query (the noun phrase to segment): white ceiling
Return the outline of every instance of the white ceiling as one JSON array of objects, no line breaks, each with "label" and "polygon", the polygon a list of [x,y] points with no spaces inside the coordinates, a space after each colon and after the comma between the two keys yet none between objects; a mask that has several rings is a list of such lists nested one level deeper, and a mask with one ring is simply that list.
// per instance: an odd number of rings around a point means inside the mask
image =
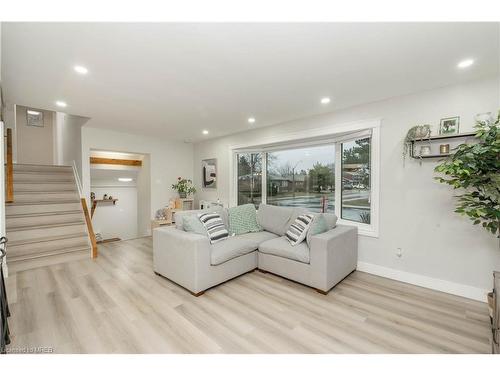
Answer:
[{"label": "white ceiling", "polygon": [[[404,23],[257,24],[51,23],[2,23],[2,76],[7,102],[54,110],[56,100],[66,100],[68,113],[90,117],[88,126],[108,128],[147,135],[196,140],[242,131],[251,128],[246,119],[252,115],[258,120],[254,126],[264,126],[368,102],[456,83],[499,73],[499,23]],[[465,71],[456,69],[457,62],[470,56],[477,62]],[[87,76],[79,76],[72,69],[77,63],[90,69]],[[333,101],[328,105],[320,105],[319,99],[329,95]],[[208,136],[201,135],[202,128],[210,131]]]}]

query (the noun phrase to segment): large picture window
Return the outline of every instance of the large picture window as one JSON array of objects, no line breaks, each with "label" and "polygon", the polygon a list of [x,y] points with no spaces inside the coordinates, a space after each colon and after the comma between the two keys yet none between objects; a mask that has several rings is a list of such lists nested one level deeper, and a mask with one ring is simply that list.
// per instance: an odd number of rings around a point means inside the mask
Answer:
[{"label": "large picture window", "polygon": [[321,146],[283,150],[267,153],[267,172],[266,176],[267,194],[267,204],[283,206],[305,207],[314,212],[320,212],[326,210],[334,212],[335,198],[334,194],[335,184],[335,148],[334,144]]},{"label": "large picture window", "polygon": [[262,202],[262,153],[237,153],[238,163],[238,180],[237,184],[238,196],[238,205],[251,203],[257,206]]},{"label": "large picture window", "polygon": [[[374,204],[373,196],[374,180],[378,185],[378,174],[374,176],[374,155],[378,161],[378,129],[374,136],[373,129],[359,131],[342,137],[312,141],[289,142],[273,147],[268,145],[260,151],[255,146],[251,152],[240,151],[234,152],[237,169],[236,199],[231,202],[238,205],[251,203],[257,206],[261,203],[280,206],[305,208],[313,212],[326,212],[335,213],[339,218],[339,222],[359,226],[359,233],[378,236],[378,219],[374,211],[378,206],[378,198]],[[377,145],[374,150],[373,136],[377,138]]]},{"label": "large picture window", "polygon": [[341,218],[367,224],[371,222],[370,215],[371,211],[370,204],[370,138],[364,138],[342,143],[342,189],[341,193],[342,199]]}]

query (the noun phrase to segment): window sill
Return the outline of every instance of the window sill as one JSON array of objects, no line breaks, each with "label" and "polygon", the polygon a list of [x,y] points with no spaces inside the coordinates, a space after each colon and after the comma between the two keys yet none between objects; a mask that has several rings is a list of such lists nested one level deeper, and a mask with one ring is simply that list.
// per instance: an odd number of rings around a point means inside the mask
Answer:
[{"label": "window sill", "polygon": [[376,238],[379,238],[378,228],[377,230],[374,226],[375,225],[368,225],[347,220],[338,218],[340,219],[337,220],[337,224],[344,225],[356,226],[358,229],[358,235],[361,236]]}]

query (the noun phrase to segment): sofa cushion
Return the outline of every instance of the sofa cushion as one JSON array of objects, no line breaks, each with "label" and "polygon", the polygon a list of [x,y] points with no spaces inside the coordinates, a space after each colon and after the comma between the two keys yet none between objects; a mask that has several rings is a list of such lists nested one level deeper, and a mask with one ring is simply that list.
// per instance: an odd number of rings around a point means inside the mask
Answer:
[{"label": "sofa cushion", "polygon": [[202,213],[198,215],[199,219],[203,224],[206,230],[211,244],[221,241],[226,240],[228,236],[228,232],[224,225],[223,221],[218,213]]},{"label": "sofa cushion", "polygon": [[193,215],[184,215],[182,218],[183,227],[184,231],[196,233],[202,235],[207,236],[207,231],[203,223],[202,223],[197,215],[191,214]]},{"label": "sofa cushion", "polygon": [[258,224],[256,214],[256,210],[254,204],[239,205],[241,206],[232,207],[228,209],[229,225],[229,231],[233,234],[237,235],[252,232],[257,232],[262,230],[262,227]]},{"label": "sofa cushion", "polygon": [[232,236],[223,241],[216,243],[211,246],[211,265],[218,265],[223,263],[229,260],[249,253],[257,250],[257,246],[256,242],[244,238],[240,238],[243,236]]},{"label": "sofa cushion", "polygon": [[259,245],[259,251],[263,253],[277,256],[285,258],[304,263],[310,263],[310,252],[306,242],[304,241],[293,247],[288,240],[284,237],[280,237],[278,238],[272,239],[264,242]]},{"label": "sofa cushion", "polygon": [[306,241],[309,247],[311,244],[311,240],[312,236],[326,232],[331,229],[325,217],[325,214],[319,213],[315,213],[314,216],[313,220],[309,229],[306,236]]},{"label": "sofa cushion", "polygon": [[256,232],[248,233],[237,236],[239,238],[240,238],[251,241],[254,243],[256,248],[258,248],[259,244],[266,241],[271,239],[278,238],[276,234],[265,231],[259,231],[261,232]]},{"label": "sofa cushion", "polygon": [[336,224],[338,219],[336,215],[332,213],[325,213],[323,214],[329,227],[329,231],[330,230],[336,227]]},{"label": "sofa cushion", "polygon": [[300,215],[291,225],[288,229],[285,235],[287,239],[291,244],[292,246],[296,246],[305,240],[307,234],[311,224],[315,216],[311,214],[306,214],[304,215]]},{"label": "sofa cushion", "polygon": [[264,204],[261,204],[257,213],[257,217],[259,225],[266,231],[273,233],[279,236],[284,236],[287,230],[290,225],[290,220],[294,212],[294,209],[289,207],[282,207]]},{"label": "sofa cushion", "polygon": [[201,210],[193,210],[179,211],[175,212],[174,217],[176,228],[180,230],[185,230],[183,221],[184,217],[193,215],[196,217],[202,213],[210,213],[215,212],[219,214],[227,230],[228,228],[228,224],[227,209],[221,207],[213,207]]}]

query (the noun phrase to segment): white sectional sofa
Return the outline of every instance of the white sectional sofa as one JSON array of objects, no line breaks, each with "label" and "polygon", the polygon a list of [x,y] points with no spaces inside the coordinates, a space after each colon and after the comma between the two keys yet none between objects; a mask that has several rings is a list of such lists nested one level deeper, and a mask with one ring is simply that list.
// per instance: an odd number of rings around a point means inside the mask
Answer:
[{"label": "white sectional sofa", "polygon": [[[194,295],[198,296],[211,287],[256,269],[278,275],[314,288],[319,292],[325,294],[338,283],[356,269],[357,261],[357,226],[336,225],[336,217],[332,214],[324,214],[330,229],[323,233],[311,236],[308,240],[293,247],[284,236],[286,231],[295,218],[308,211],[303,209],[260,205],[257,215],[258,221],[263,231],[234,236],[211,245],[207,236],[183,231],[183,216],[195,214],[202,211],[184,211],[176,214],[176,226],[156,228],[153,232],[153,251],[154,271],[187,289]],[[223,219],[227,224],[227,213],[224,209],[220,212]]]}]

